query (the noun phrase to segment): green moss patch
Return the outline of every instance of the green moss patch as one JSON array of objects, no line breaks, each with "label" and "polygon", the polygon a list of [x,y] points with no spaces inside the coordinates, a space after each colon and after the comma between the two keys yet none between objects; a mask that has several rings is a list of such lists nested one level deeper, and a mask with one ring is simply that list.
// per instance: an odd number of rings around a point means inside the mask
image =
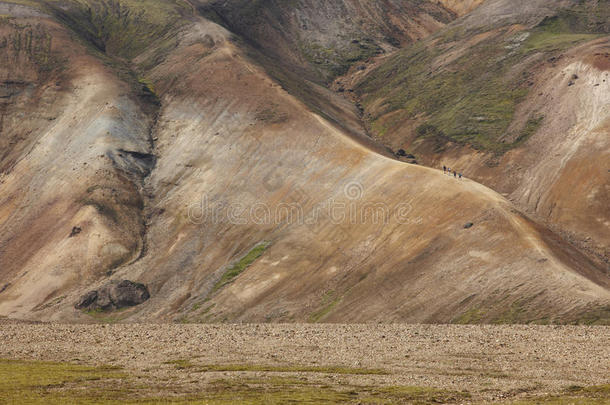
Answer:
[{"label": "green moss patch", "polygon": [[190,369],[199,372],[257,372],[280,373],[312,373],[331,374],[354,375],[389,375],[387,371],[379,369],[356,368],[341,366],[303,366],[295,365],[277,366],[250,364],[236,364],[214,365],[198,365],[186,360],[175,360],[165,363],[174,365],[178,369]]},{"label": "green moss patch", "polygon": [[30,0],[12,0],[12,2],[33,6],[55,17],[105,54],[131,59],[178,27],[182,24],[181,17],[190,13],[190,8],[185,1],[171,0],[164,1],[152,0],[53,0],[42,2],[38,2]]},{"label": "green moss patch", "polygon": [[461,324],[473,324],[480,323],[485,315],[485,313],[482,309],[478,308],[472,308],[459,316],[452,321],[452,323]]},{"label": "green moss patch", "polygon": [[334,291],[330,291],[325,293],[322,299],[322,307],[310,315],[309,321],[314,323],[322,320],[333,310],[336,305],[340,302],[341,298],[337,296]]},{"label": "green moss patch", "polygon": [[382,53],[382,49],[370,38],[360,37],[349,41],[345,38],[343,38],[346,45],[342,46],[326,47],[314,41],[308,42],[301,42],[299,45],[299,50],[312,65],[317,68],[319,74],[328,82],[339,76],[343,75],[357,62],[366,60],[378,54]]},{"label": "green moss patch", "polygon": [[[106,366],[94,367],[61,363],[33,362],[6,360],[0,360],[0,403],[29,404],[55,404],[78,403],[83,404],[106,403],[112,403],[114,398],[123,394],[122,391],[117,391],[121,381],[126,378],[126,374],[113,367]],[[102,381],[116,388],[100,389]]]},{"label": "green moss patch", "polygon": [[270,245],[268,242],[261,242],[252,249],[236,263],[230,266],[215,285],[212,290],[212,293],[218,291],[226,285],[230,283],[259,258],[260,258]]},{"label": "green moss patch", "polygon": [[[603,28],[592,21],[581,21],[582,17],[595,18],[594,12],[590,11],[585,13],[567,10],[556,16],[545,18],[538,26],[531,30],[529,36],[523,45],[522,52],[529,53],[534,51],[541,52],[562,51],[567,49],[580,43],[594,39],[603,34]],[[597,32],[590,32],[593,30],[600,30]]]}]

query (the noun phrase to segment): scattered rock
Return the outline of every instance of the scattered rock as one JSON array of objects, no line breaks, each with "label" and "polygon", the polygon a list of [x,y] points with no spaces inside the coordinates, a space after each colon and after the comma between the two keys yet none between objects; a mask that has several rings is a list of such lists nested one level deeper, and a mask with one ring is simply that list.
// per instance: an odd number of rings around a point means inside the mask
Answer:
[{"label": "scattered rock", "polygon": [[73,227],[69,236],[71,238],[76,236],[82,232],[82,229],[80,227],[76,226],[74,227]]},{"label": "scattered rock", "polygon": [[464,229],[469,229],[473,227],[475,225],[471,222],[469,222],[464,225]]},{"label": "scattered rock", "polygon": [[127,280],[119,281],[115,280],[108,283],[99,289],[91,291],[81,297],[75,308],[79,309],[98,310],[109,311],[138,305],[144,302],[151,297],[147,288],[144,284],[134,282]]},{"label": "scattered rock", "polygon": [[417,158],[412,154],[408,153],[403,149],[399,149],[396,153],[397,156],[406,158],[407,159],[414,160]]},{"label": "scattered rock", "polygon": [[576,74],[573,74],[570,81],[569,80],[568,86],[572,86],[576,83],[574,82],[580,77]]},{"label": "scattered rock", "polygon": [[123,150],[124,149],[117,149],[119,150],[109,152],[108,156],[113,162],[115,166],[127,173],[134,174],[138,176],[144,177],[148,175],[154,167],[156,163],[156,156],[144,152]]}]

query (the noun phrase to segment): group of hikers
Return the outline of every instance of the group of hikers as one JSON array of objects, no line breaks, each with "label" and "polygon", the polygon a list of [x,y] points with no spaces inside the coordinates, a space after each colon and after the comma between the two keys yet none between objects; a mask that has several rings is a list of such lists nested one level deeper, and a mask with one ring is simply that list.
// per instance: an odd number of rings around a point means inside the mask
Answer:
[{"label": "group of hikers", "polygon": [[444,174],[448,173],[450,175],[453,173],[454,178],[457,178],[462,179],[462,175],[461,171],[459,174],[457,171],[450,169],[452,168],[446,167],[444,164],[443,169]]}]

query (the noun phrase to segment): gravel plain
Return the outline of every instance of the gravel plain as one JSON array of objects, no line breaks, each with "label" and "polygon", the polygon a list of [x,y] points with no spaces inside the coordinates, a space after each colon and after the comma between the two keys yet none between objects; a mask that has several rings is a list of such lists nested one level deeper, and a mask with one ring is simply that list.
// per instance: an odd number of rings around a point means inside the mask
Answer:
[{"label": "gravel plain", "polygon": [[291,373],[307,376],[333,386],[418,386],[469,392],[473,399],[479,401],[509,400],[563,392],[570,386],[590,386],[610,383],[610,327],[552,326],[476,326],[416,325],[256,324],[252,325],[206,324],[199,325],[157,324],[70,325],[60,324],[28,324],[5,321],[0,321],[0,358],[8,359],[58,361],[92,365],[102,364],[120,366],[144,381],[162,382],[177,392],[197,392],[205,389],[206,384],[219,377],[240,379],[246,376],[263,376],[270,373],[262,371],[220,371],[204,372],[188,367],[175,367],[179,361],[195,365],[240,365],[338,367],[386,370],[388,374],[314,374],[299,371]]}]

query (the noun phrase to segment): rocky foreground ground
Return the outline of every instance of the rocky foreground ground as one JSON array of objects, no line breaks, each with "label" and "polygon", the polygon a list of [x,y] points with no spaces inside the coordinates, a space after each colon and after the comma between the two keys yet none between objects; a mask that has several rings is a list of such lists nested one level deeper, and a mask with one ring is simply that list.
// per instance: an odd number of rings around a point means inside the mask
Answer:
[{"label": "rocky foreground ground", "polygon": [[[99,367],[115,366],[127,378],[118,385],[130,384],[123,394],[130,398],[200,399],[213,392],[216,403],[234,402],[240,398],[249,403],[286,403],[271,394],[282,392],[304,402],[330,402],[378,403],[445,402],[450,403],[536,401],[555,403],[610,403],[608,387],[610,380],[610,327],[530,326],[344,325],[211,325],[143,324],[83,325],[27,324],[6,321],[0,322],[0,357],[7,364],[29,365],[31,361],[49,361]],[[116,376],[108,376],[112,384],[103,385],[103,376],[94,388],[98,394],[112,385],[116,393]],[[249,397],[257,392],[271,397]],[[3,377],[11,379],[9,366]],[[577,398],[570,402],[562,402],[566,398]],[[68,382],[61,388],[70,391]],[[420,393],[413,397],[405,392]]]}]

